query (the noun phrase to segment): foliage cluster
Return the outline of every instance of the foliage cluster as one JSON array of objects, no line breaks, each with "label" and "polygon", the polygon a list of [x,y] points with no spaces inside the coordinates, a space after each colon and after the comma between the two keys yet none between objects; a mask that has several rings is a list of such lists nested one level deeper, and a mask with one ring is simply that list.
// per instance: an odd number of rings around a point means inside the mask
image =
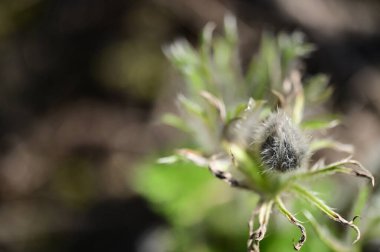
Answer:
[{"label": "foliage cluster", "polygon": [[[338,191],[338,186],[330,181],[328,175],[341,173],[368,178],[374,185],[374,177],[358,161],[351,159],[352,147],[329,138],[317,137],[316,132],[325,131],[340,124],[336,115],[325,115],[305,116],[307,112],[327,101],[333,91],[328,86],[328,78],[321,74],[305,78],[301,76],[302,60],[315,48],[310,44],[305,42],[302,33],[296,32],[289,35],[281,33],[276,36],[268,33],[263,35],[258,53],[252,59],[246,70],[242,70],[238,47],[238,35],[236,21],[232,16],[226,16],[223,36],[213,36],[214,24],[206,24],[201,37],[200,45],[197,50],[185,40],[180,40],[165,48],[165,53],[172,64],[182,75],[185,81],[185,91],[176,98],[180,115],[168,114],[162,118],[165,123],[189,134],[193,140],[190,148],[176,150],[174,155],[159,159],[158,164],[141,167],[137,175],[136,189],[150,200],[167,218],[172,225],[170,245],[173,251],[242,251],[246,245],[241,241],[248,238],[248,251],[260,251],[260,241],[267,251],[284,251],[292,247],[287,244],[295,236],[294,231],[282,227],[281,219],[274,219],[268,244],[264,240],[272,215],[282,215],[301,232],[293,247],[299,251],[305,242],[305,250],[322,251],[352,251],[352,245],[335,236],[337,232],[330,224],[328,230],[320,224],[326,215],[334,221],[353,229],[356,233],[353,244],[360,240],[360,231],[354,221],[349,221],[328,205],[313,191],[318,190],[331,195],[330,191]],[[313,163],[313,153],[327,148],[346,153],[348,157],[326,165],[323,158]],[[353,216],[359,215],[365,201],[361,201],[354,206]],[[210,173],[238,190],[233,190],[210,177]],[[310,226],[324,243],[314,236],[306,236]],[[244,224],[249,218],[249,231]],[[297,218],[293,211],[301,212]]]}]

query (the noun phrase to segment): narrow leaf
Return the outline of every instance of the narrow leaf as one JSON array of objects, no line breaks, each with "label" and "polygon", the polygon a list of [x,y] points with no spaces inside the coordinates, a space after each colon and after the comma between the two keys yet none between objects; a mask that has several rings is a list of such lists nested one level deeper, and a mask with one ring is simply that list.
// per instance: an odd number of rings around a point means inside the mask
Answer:
[{"label": "narrow leaf", "polygon": [[296,219],[294,215],[293,215],[287,210],[280,197],[276,197],[276,203],[281,213],[285,215],[285,216],[292,224],[297,226],[300,230],[301,234],[301,236],[297,243],[293,245],[295,250],[299,251],[305,242],[307,238],[306,231],[304,227],[299,220]]},{"label": "narrow leaf", "polygon": [[188,149],[180,149],[178,150],[177,151],[178,156],[179,155],[187,160],[188,160],[199,166],[203,167],[207,167],[208,165],[208,159],[204,157],[201,153],[194,150]]},{"label": "narrow leaf", "polygon": [[[296,174],[291,177],[290,180],[300,180],[314,178],[321,176],[334,174],[337,173],[343,173],[360,177],[365,177],[371,181],[372,186],[374,186],[375,182],[374,176],[357,161],[348,158],[343,160],[330,164],[322,168]],[[349,165],[349,167],[346,166]]]},{"label": "narrow leaf", "polygon": [[293,108],[293,121],[297,124],[298,124],[302,121],[305,99],[303,91],[303,89],[301,81],[301,75],[299,71],[293,71],[290,76],[290,79],[293,85],[293,86],[295,97]]},{"label": "narrow leaf", "polygon": [[304,214],[311,224],[314,230],[317,234],[323,243],[328,246],[328,247],[334,251],[339,252],[347,252],[351,251],[351,248],[341,243],[330,234],[327,228],[323,227],[324,226],[319,225],[318,221],[314,218],[310,212],[304,210]]},{"label": "narrow leaf", "polygon": [[184,120],[180,117],[176,115],[172,114],[165,114],[161,119],[161,121],[165,124],[183,131],[185,132],[189,132],[190,130],[188,126]]},{"label": "narrow leaf", "polygon": [[172,156],[162,157],[157,160],[158,165],[159,164],[172,164],[177,162],[181,159],[176,155],[170,155]]},{"label": "narrow leaf", "polygon": [[308,103],[315,104],[320,103],[325,101],[331,96],[332,92],[332,88],[327,86],[329,81],[329,79],[326,75],[322,74],[318,74],[306,80],[304,88],[306,100]]},{"label": "narrow leaf", "polygon": [[340,124],[340,121],[338,120],[324,119],[316,119],[318,120],[313,120],[303,121],[301,124],[301,128],[305,130],[321,130],[334,128]]},{"label": "narrow leaf", "polygon": [[240,147],[234,144],[230,144],[229,147],[231,154],[233,159],[237,162],[236,167],[244,174],[250,179],[252,180],[253,185],[257,186],[258,187],[263,187],[265,182],[261,173],[258,166],[244,150]]},{"label": "narrow leaf", "polygon": [[212,43],[213,31],[214,31],[216,26],[215,23],[210,22],[206,24],[203,30],[201,38],[202,50],[204,50],[203,53],[210,53],[211,43]]},{"label": "narrow leaf", "polygon": [[345,152],[351,154],[354,152],[354,149],[352,145],[346,144],[341,143],[331,139],[317,139],[319,140],[315,140],[310,143],[310,150],[311,152],[315,152],[324,149],[333,149],[338,151]]},{"label": "narrow leaf", "polygon": [[182,95],[178,95],[178,98],[177,98],[179,102],[182,106],[188,113],[193,114],[203,119],[204,119],[204,111],[202,107],[196,103],[186,97]]},{"label": "narrow leaf", "polygon": [[[360,188],[354,203],[351,209],[351,213],[350,216],[361,216],[362,213],[365,207],[370,195],[370,190],[369,188],[364,186],[365,187],[360,187]],[[347,241],[350,237],[348,233],[347,232],[346,239]]]},{"label": "narrow leaf", "polygon": [[333,220],[337,222],[341,223],[350,227],[356,232],[356,238],[353,243],[353,244],[357,242],[360,238],[361,234],[359,229],[354,223],[353,225],[353,221],[348,221],[345,219],[340,215],[334,211],[320,199],[306,189],[296,184],[292,184],[291,188],[293,192],[294,192],[300,197],[309,202],[313,204],[324,213]]},{"label": "narrow leaf", "polygon": [[209,170],[212,172],[215,177],[224,181],[230,185],[232,187],[237,187],[245,189],[252,189],[249,185],[242,180],[238,180],[235,176],[232,175],[231,171],[234,166],[234,161],[231,156],[229,156],[223,153],[219,154],[217,154],[212,156],[209,160],[208,165]]},{"label": "narrow leaf", "polygon": [[259,244],[260,242],[264,237],[266,233],[268,224],[269,222],[271,211],[272,211],[273,201],[268,201],[270,202],[264,202],[260,207],[258,211],[259,228],[254,231],[251,231],[254,229],[253,225],[253,221],[254,215],[252,217],[250,222],[252,222],[250,226],[250,234],[248,242],[248,251],[251,252],[259,252]]},{"label": "narrow leaf", "polygon": [[222,101],[210,93],[206,91],[201,91],[201,96],[213,107],[218,111],[220,119],[224,122],[225,122],[226,118],[226,109],[224,104],[223,101]]},{"label": "narrow leaf", "polygon": [[227,39],[230,43],[234,44],[236,43],[238,38],[237,23],[235,16],[228,14],[227,16],[226,14],[224,21],[224,25],[225,35]]}]

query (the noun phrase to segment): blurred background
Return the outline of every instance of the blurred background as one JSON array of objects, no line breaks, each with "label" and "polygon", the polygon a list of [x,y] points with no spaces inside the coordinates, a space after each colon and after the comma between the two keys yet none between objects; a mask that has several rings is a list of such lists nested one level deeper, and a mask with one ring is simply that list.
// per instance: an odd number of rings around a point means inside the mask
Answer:
[{"label": "blurred background", "polygon": [[[132,188],[134,171],[143,160],[168,151],[185,139],[177,131],[159,124],[158,120],[163,111],[175,111],[174,99],[180,85],[178,76],[163,55],[162,47],[183,36],[196,45],[200,31],[207,22],[212,21],[218,25],[217,32],[221,30],[224,15],[231,12],[237,17],[240,36],[241,58],[244,66],[256,51],[263,31],[302,31],[318,49],[305,61],[305,73],[310,74],[322,72],[327,73],[335,90],[333,98],[327,109],[335,113],[344,113],[344,125],[334,130],[334,136],[344,142],[353,144],[356,150],[355,157],[373,171],[379,181],[380,174],[380,1],[331,0],[311,1],[283,0],[99,0],[0,0],[0,251],[164,251],[154,241],[159,229],[166,226],[167,220]],[[380,239],[376,237],[365,244],[365,251],[380,251]]]}]

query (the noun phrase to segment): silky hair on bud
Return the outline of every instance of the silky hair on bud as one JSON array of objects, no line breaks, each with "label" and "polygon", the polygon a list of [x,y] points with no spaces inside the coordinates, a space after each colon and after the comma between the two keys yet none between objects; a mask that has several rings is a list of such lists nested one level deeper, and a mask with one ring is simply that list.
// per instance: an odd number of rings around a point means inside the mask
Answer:
[{"label": "silky hair on bud", "polygon": [[260,158],[265,171],[274,171],[285,172],[297,169],[305,163],[308,155],[308,147],[306,138],[283,111],[278,111],[270,115],[257,129],[253,137],[253,145],[256,152]]}]

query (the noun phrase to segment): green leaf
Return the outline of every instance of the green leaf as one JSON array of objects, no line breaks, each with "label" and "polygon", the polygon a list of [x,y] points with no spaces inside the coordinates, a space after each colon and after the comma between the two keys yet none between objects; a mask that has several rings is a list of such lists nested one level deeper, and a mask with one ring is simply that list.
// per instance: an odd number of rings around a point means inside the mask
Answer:
[{"label": "green leaf", "polygon": [[208,57],[211,49],[213,35],[213,31],[214,31],[216,26],[215,23],[210,22],[206,24],[202,32],[201,41],[201,45],[202,53],[206,56]]},{"label": "green leaf", "polygon": [[332,87],[328,87],[329,78],[324,74],[320,74],[313,76],[305,80],[304,90],[305,96],[307,103],[312,104],[318,104],[324,102],[328,99],[329,99],[333,91]]},{"label": "green leaf", "polygon": [[224,75],[226,74],[225,70],[229,71],[226,73],[231,73],[231,71],[230,66],[231,68],[232,49],[228,43],[227,42],[227,41],[222,38],[219,38],[215,40],[214,47],[214,59],[216,66],[219,71],[223,70],[219,73]]},{"label": "green leaf", "polygon": [[175,41],[172,45],[163,48],[164,52],[168,59],[172,62],[175,67],[183,72],[187,72],[186,71],[189,67],[193,67],[197,65],[199,65],[199,58],[197,53],[193,47],[191,46],[189,42],[183,39]]},{"label": "green leaf", "polygon": [[307,56],[311,52],[315,49],[313,45],[305,42],[304,35],[299,32],[293,32],[292,34],[280,33],[277,39],[281,57],[282,70],[284,74],[288,73],[294,66],[294,63],[299,60],[299,58]]},{"label": "green leaf", "polygon": [[204,157],[201,153],[195,150],[187,149],[180,149],[176,151],[180,157],[181,157],[186,160],[191,162],[196,165],[200,167],[206,167],[209,165],[209,161],[208,158]]},{"label": "green leaf", "polygon": [[347,252],[352,251],[352,248],[345,245],[340,242],[332,236],[329,231],[326,227],[320,225],[317,220],[313,217],[311,213],[305,210],[304,209],[304,214],[305,216],[309,221],[317,234],[323,243],[325,244],[331,249],[336,252]]},{"label": "green leaf", "polygon": [[300,238],[296,244],[294,244],[294,249],[298,251],[299,250],[301,249],[307,238],[306,231],[304,227],[298,219],[292,214],[290,212],[285,206],[280,197],[276,197],[276,199],[275,201],[278,208],[283,215],[294,225],[298,227],[301,233],[301,237]]},{"label": "green leaf", "polygon": [[171,126],[180,130],[184,132],[189,132],[191,131],[186,122],[180,117],[176,115],[168,113],[169,114],[165,114],[161,119],[162,123]]},{"label": "green leaf", "polygon": [[355,224],[354,226],[353,221],[348,221],[345,219],[339,214],[333,210],[325,203],[311,192],[301,186],[296,184],[292,184],[291,186],[291,190],[297,194],[297,195],[316,206],[319,209],[327,215],[328,217],[337,222],[347,225],[353,229],[356,233],[356,238],[353,243],[353,244],[357,242],[360,238],[361,234],[359,229]]},{"label": "green leaf", "polygon": [[357,161],[349,158],[338,161],[321,168],[314,170],[309,171],[297,173],[290,177],[290,180],[301,180],[313,178],[320,176],[333,174],[338,173],[343,173],[360,177],[368,178],[371,182],[372,186],[374,186],[375,182],[374,176]]},{"label": "green leaf", "polygon": [[303,121],[301,124],[301,128],[305,130],[322,130],[334,128],[340,124],[340,120],[335,116],[330,116],[332,117],[322,118],[316,119]]},{"label": "green leaf", "polygon": [[137,168],[132,184],[135,190],[149,200],[157,211],[165,215],[170,222],[176,226],[186,226],[191,225],[199,221],[204,215],[207,210],[218,203],[218,197],[216,198],[214,186],[216,181],[212,176],[207,169],[200,168],[189,162],[181,162],[174,164],[169,164],[161,165],[153,162],[149,162]]},{"label": "green leaf", "polygon": [[242,115],[247,107],[247,103],[246,102],[242,102],[237,105],[236,106],[232,111],[229,111],[228,116],[228,121],[230,121],[230,120],[240,116]]},{"label": "green leaf", "polygon": [[272,89],[272,75],[279,71],[279,69],[274,69],[274,65],[275,61],[278,61],[278,56],[277,47],[274,39],[272,35],[266,33],[262,37],[258,55],[253,58],[248,68],[246,79],[247,86],[251,88],[249,91],[251,96],[255,99],[264,99],[266,95]]},{"label": "green leaf", "polygon": [[164,52],[167,57],[171,62],[173,66],[183,74],[186,80],[188,89],[191,95],[195,95],[201,90],[206,88],[205,78],[204,78],[201,66],[201,60],[199,55],[197,51],[192,47],[188,41],[181,39],[183,40],[178,40],[171,45],[163,48]]},{"label": "green leaf", "polygon": [[324,149],[333,149],[337,151],[345,152],[351,154],[354,152],[354,149],[352,145],[346,144],[341,143],[331,139],[318,139],[311,142],[309,147],[311,152],[315,152]]},{"label": "green leaf", "polygon": [[230,15],[229,14],[225,16],[224,21],[224,28],[226,40],[232,45],[236,45],[238,38],[237,21],[235,17],[236,16]]},{"label": "green leaf", "polygon": [[222,122],[225,122],[226,120],[227,115],[225,114],[227,113],[226,110],[224,102],[216,97],[210,93],[206,91],[201,91],[200,95],[207,101],[209,105],[217,110],[220,118]]},{"label": "green leaf", "polygon": [[299,124],[302,120],[304,108],[304,105],[305,101],[304,96],[302,90],[300,92],[296,93],[296,95],[293,107],[293,119],[294,123]]},{"label": "green leaf", "polygon": [[228,147],[230,152],[234,159],[238,162],[237,167],[237,168],[249,178],[252,185],[253,186],[257,188],[262,188],[266,186],[265,184],[264,177],[259,167],[255,161],[249,156],[245,150],[238,146],[234,144],[230,144]]},{"label": "green leaf", "polygon": [[[351,216],[355,216],[360,217],[362,214],[370,195],[370,191],[368,187],[366,186],[362,186],[359,190],[356,198],[352,207],[351,208]],[[346,239],[347,241],[350,237],[348,233],[347,234]]]},{"label": "green leaf", "polygon": [[182,95],[178,95],[178,100],[180,105],[190,114],[191,114],[195,115],[203,120],[205,120],[205,112],[203,108],[195,102]]},{"label": "green leaf", "polygon": [[176,155],[172,155],[170,156],[162,157],[157,160],[157,163],[160,164],[173,164],[180,161],[180,157]]}]

